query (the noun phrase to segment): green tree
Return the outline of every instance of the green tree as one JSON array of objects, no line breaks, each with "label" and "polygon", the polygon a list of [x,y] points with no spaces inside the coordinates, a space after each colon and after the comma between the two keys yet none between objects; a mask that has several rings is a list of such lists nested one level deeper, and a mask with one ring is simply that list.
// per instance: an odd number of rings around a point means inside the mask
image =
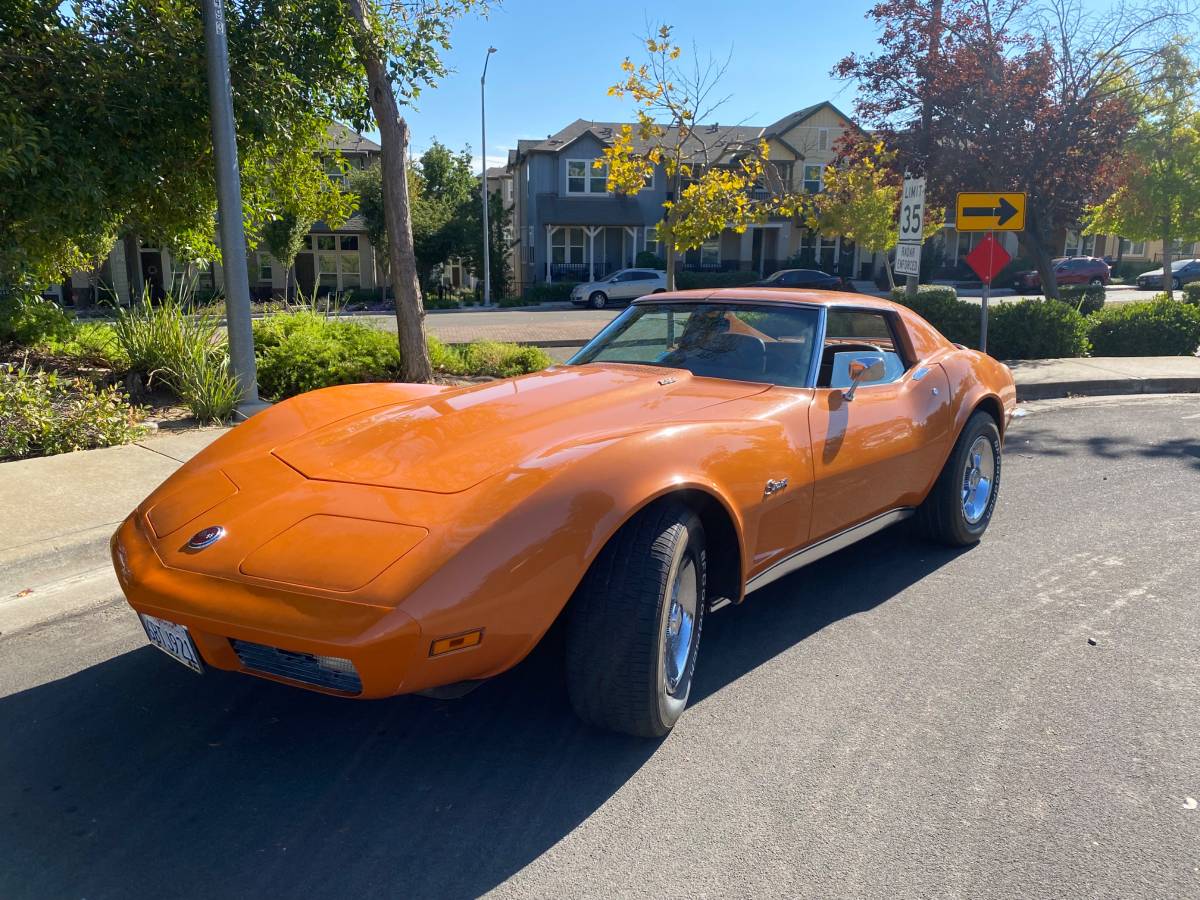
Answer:
[{"label": "green tree", "polygon": [[[676,253],[699,247],[704,241],[728,228],[742,234],[751,224],[763,222],[772,214],[795,215],[804,207],[804,196],[792,193],[769,163],[767,143],[747,146],[729,144],[719,130],[711,134],[698,124],[713,114],[723,101],[711,101],[725,68],[709,58],[707,62],[697,59],[690,67],[681,63],[681,48],[672,41],[672,27],[665,24],[644,39],[646,61],[637,65],[628,57],[622,62],[623,80],[609,88],[609,96],[630,97],[636,105],[636,124],[623,126],[594,166],[607,169],[607,189],[634,196],[651,180],[660,165],[668,178],[669,198],[664,204],[664,216],[657,233],[666,250],[668,289],[674,289]],[[767,197],[755,197],[755,187],[767,187]]]},{"label": "green tree", "polygon": [[1135,240],[1161,240],[1163,244],[1163,287],[1172,297],[1174,286],[1171,274],[1174,241],[1200,241],[1200,109],[1196,99],[1200,86],[1200,70],[1188,58],[1185,43],[1177,40],[1166,45],[1161,52],[1161,71],[1147,93],[1142,116],[1127,143],[1122,167],[1123,179],[1115,192],[1102,202],[1089,208],[1083,222],[1087,233],[1117,234]]},{"label": "green tree", "polygon": [[294,261],[303,246],[303,241],[313,224],[312,220],[297,217],[294,213],[284,212],[277,217],[268,221],[263,227],[263,243],[274,258],[284,265],[286,272],[284,297],[287,301],[294,274]]},{"label": "green tree", "polygon": [[[364,222],[368,239],[374,249],[377,265],[385,280],[390,281],[390,262],[388,256],[389,242],[387,237],[386,218],[383,202],[382,172],[379,164],[375,163],[365,169],[352,169],[349,173],[349,187],[356,199],[358,213]],[[386,296],[386,285],[380,284],[381,296]]]},{"label": "green tree", "polygon": [[[888,150],[882,142],[863,143],[853,148],[844,164],[827,166],[823,178],[823,190],[811,206],[806,223],[809,228],[826,235],[842,237],[873,253],[885,253],[899,243],[898,211],[900,202],[901,186],[894,172],[895,152]],[[933,237],[944,225],[944,210],[927,210],[925,211],[924,238]],[[884,262],[890,288],[895,286],[891,266],[885,255]]]},{"label": "green tree", "polygon": [[[0,281],[35,286],[105,254],[121,233],[133,258],[141,237],[167,247],[182,261],[215,259],[214,222],[216,208],[201,14],[198,4],[182,0],[150,4],[136,0],[78,0],[69,6],[50,0],[17,0],[0,5],[0,196]],[[229,8],[227,19],[235,110],[240,141],[244,206],[248,238],[253,246],[266,223],[285,211],[335,221],[345,204],[322,171],[326,124],[336,115],[361,115],[365,102],[361,73],[345,28],[338,25],[344,15],[340,0],[282,0],[268,5],[236,4]]]}]

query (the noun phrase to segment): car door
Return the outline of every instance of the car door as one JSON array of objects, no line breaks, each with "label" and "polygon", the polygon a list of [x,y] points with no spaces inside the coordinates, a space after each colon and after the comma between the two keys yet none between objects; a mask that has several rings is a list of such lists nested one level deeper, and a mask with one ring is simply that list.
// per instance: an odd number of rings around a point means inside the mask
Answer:
[{"label": "car door", "polygon": [[[813,513],[809,539],[816,541],[894,509],[910,507],[919,503],[929,484],[930,472],[938,470],[948,448],[952,424],[948,378],[940,366],[910,358],[912,344],[902,337],[903,324],[896,314],[879,310],[831,307],[827,315],[827,326],[816,392],[809,412],[815,477]],[[849,363],[855,359],[882,356],[885,362],[883,380],[860,384],[848,400]]]}]

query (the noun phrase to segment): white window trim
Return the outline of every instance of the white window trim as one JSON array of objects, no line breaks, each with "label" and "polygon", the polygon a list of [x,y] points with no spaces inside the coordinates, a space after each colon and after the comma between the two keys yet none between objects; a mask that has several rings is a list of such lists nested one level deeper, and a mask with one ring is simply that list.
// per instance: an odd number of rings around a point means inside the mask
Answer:
[{"label": "white window trim", "polygon": [[[572,196],[593,196],[598,197],[611,196],[611,192],[607,191],[607,162],[602,170],[594,167],[595,159],[568,158],[566,162],[565,177],[565,194]],[[584,167],[584,175],[585,185],[582,191],[572,190],[570,185],[573,177],[570,173],[571,163],[582,163]],[[592,183],[598,180],[604,185],[605,191],[592,191]]]},{"label": "white window trim", "polygon": [[818,140],[817,145],[818,151],[827,151],[829,147],[830,129],[827,127],[818,128]]},{"label": "white window trim", "polygon": [[[257,282],[260,284],[269,284],[273,282],[273,261],[271,255],[266,252],[258,252],[257,257]],[[264,279],[263,275],[263,269],[266,268],[268,273]]]}]

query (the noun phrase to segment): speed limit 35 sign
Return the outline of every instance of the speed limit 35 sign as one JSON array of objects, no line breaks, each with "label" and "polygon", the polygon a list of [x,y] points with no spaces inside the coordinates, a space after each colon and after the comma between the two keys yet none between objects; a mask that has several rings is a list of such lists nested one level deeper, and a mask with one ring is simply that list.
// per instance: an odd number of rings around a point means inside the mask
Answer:
[{"label": "speed limit 35 sign", "polygon": [[907,178],[904,180],[899,223],[899,242],[920,244],[923,240],[923,225],[925,190],[925,178]]},{"label": "speed limit 35 sign", "polygon": [[923,240],[923,221],[925,205],[925,179],[906,177],[903,184],[899,223],[899,240],[895,252],[894,270],[897,274],[918,277],[920,269],[921,247]]}]

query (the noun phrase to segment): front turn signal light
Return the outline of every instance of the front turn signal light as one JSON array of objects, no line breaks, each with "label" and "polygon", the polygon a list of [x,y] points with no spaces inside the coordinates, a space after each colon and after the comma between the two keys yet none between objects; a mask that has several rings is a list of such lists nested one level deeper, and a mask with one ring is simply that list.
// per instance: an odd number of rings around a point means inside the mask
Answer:
[{"label": "front turn signal light", "polygon": [[463,633],[438,639],[432,642],[429,655],[434,656],[478,645],[482,641],[483,629],[477,629]]}]

